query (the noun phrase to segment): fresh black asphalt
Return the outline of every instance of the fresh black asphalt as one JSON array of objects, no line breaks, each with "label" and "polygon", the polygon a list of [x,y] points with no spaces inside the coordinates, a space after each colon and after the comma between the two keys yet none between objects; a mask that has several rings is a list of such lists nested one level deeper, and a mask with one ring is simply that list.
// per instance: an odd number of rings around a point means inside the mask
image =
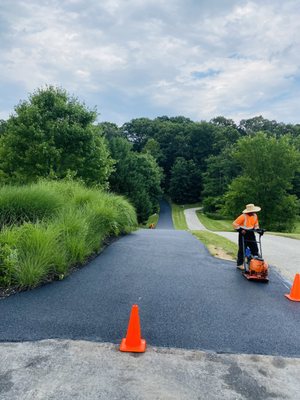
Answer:
[{"label": "fresh black asphalt", "polygon": [[158,222],[156,226],[156,229],[174,229],[173,223],[172,216],[171,208],[168,202],[164,200],[161,200],[160,203],[160,214]]},{"label": "fresh black asphalt", "polygon": [[23,341],[53,338],[81,339],[119,343],[125,335],[131,306],[136,302],[140,308],[142,334],[149,345],[197,349],[222,352],[266,354],[300,357],[300,303],[292,303],[283,296],[288,291],[277,275],[271,272],[269,284],[260,284],[246,281],[236,269],[233,262],[222,261],[211,257],[205,247],[188,232],[163,229],[137,231],[114,242],[99,256],[88,265],[65,279],[27,292],[23,292],[0,301],[1,324],[0,329],[0,341]]}]

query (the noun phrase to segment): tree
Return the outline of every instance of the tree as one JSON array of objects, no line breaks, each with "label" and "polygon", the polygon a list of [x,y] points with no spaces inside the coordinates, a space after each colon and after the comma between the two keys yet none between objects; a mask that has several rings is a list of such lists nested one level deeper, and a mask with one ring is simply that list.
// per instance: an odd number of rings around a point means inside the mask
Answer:
[{"label": "tree", "polygon": [[161,160],[163,157],[163,155],[161,151],[160,145],[157,141],[157,140],[156,140],[152,138],[148,139],[142,151],[144,153],[148,153],[152,155],[156,160]]},{"label": "tree", "polygon": [[6,126],[6,121],[1,119],[0,122],[0,137],[1,137],[5,130]]},{"label": "tree", "polygon": [[238,128],[242,135],[247,135],[252,136],[259,132],[265,132],[269,134],[274,136],[279,137],[286,134],[293,134],[294,128],[291,124],[287,125],[281,122],[280,123],[275,120],[270,120],[266,119],[261,116],[257,116],[255,117],[241,120]]},{"label": "tree", "polygon": [[116,137],[109,142],[112,157],[116,160],[115,169],[110,178],[110,188],[117,193],[125,195],[129,198],[136,209],[139,221],[143,222],[154,212],[158,210],[158,199],[161,194],[161,189],[160,185],[162,177],[162,173],[154,158],[148,153],[142,154],[132,151],[132,144],[128,142],[125,138]]},{"label": "tree", "polygon": [[107,140],[110,140],[114,138],[115,137],[120,137],[122,136],[122,132],[120,128],[115,124],[110,122],[101,122],[103,123],[99,123],[98,126],[101,130],[101,131]]},{"label": "tree", "polygon": [[296,197],[287,193],[291,188],[296,169],[299,165],[299,153],[292,144],[289,136],[284,136],[278,139],[274,137],[269,137],[263,133],[258,133],[256,136],[243,138],[238,141],[234,156],[241,167],[241,175],[233,180],[226,195],[225,212],[229,215],[235,216],[249,203],[254,203],[262,207],[262,211],[260,215],[261,225],[270,230],[286,231],[292,229],[294,224],[297,210],[297,206]]},{"label": "tree", "polygon": [[22,183],[33,181],[40,177],[54,176],[61,179],[70,173],[80,178],[88,184],[98,184],[106,186],[108,178],[112,170],[113,162],[106,147],[104,139],[100,134],[99,128],[93,125],[97,115],[96,111],[87,109],[85,105],[80,103],[76,98],[69,96],[65,90],[50,86],[43,89],[39,89],[31,94],[28,101],[23,101],[15,107],[15,114],[8,119],[0,143],[0,168],[10,181]]},{"label": "tree", "polygon": [[123,134],[129,141],[133,143],[133,150],[141,151],[143,147],[146,143],[149,138],[153,136],[153,121],[147,118],[138,118],[124,124],[121,129]]},{"label": "tree", "polygon": [[201,189],[201,173],[193,160],[186,160],[182,157],[178,157],[175,162],[173,167],[171,171],[170,190],[169,190],[171,198],[178,204],[191,203],[198,201],[200,197]]},{"label": "tree", "polygon": [[228,189],[229,185],[235,177],[237,177],[240,168],[237,161],[233,156],[234,152],[234,146],[227,146],[219,155],[211,155],[207,160],[207,165],[205,173],[203,173],[203,189],[202,193],[203,201],[203,211],[212,213],[219,212],[224,204],[224,195]]}]

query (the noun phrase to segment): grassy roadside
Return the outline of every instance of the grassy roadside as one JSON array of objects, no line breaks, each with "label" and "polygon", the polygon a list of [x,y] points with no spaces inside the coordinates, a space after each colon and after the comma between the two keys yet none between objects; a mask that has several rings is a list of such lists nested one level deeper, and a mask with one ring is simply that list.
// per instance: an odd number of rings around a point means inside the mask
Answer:
[{"label": "grassy roadside", "polygon": [[[192,234],[204,244],[212,255],[219,258],[232,260],[235,259],[237,251],[237,245],[233,243],[227,239],[220,236],[212,232],[204,231],[192,231]],[[171,202],[172,210],[172,216],[175,229],[182,230],[188,230],[188,229],[184,213],[184,209],[200,207],[201,203],[182,205],[178,205]],[[223,228],[218,230],[224,230]]]},{"label": "grassy roadside", "polygon": [[[216,220],[208,217],[200,211],[197,211],[197,215],[201,223],[208,229],[212,231],[232,231],[232,221],[230,220]],[[293,232],[283,233],[285,232],[266,232],[266,234],[274,235],[300,240],[300,221],[299,219],[297,220],[295,228]]]},{"label": "grassy roadside", "polygon": [[290,238],[298,240],[300,240],[300,233],[290,233],[274,232],[266,232],[267,236],[268,234],[271,235],[280,236]]},{"label": "grassy roadside", "polygon": [[184,206],[175,204],[176,203],[171,203],[172,211],[172,216],[173,222],[175,229],[180,230],[188,230],[184,214]]},{"label": "grassy roadside", "polygon": [[214,256],[222,259],[235,260],[238,248],[236,244],[227,239],[212,232],[204,231],[192,231],[192,234],[200,240],[208,249],[210,253]]},{"label": "grassy roadside", "polygon": [[20,186],[5,186],[0,188],[0,290],[12,287],[19,289],[31,288],[43,283],[62,278],[70,273],[72,269],[84,264],[93,254],[97,254],[103,247],[107,239],[130,232],[136,228],[137,224],[135,209],[123,197],[115,195],[96,189],[88,188],[76,181],[41,181],[35,184]]},{"label": "grassy roadside", "polygon": [[214,231],[231,231],[233,230],[232,225],[232,221],[230,220],[215,220],[211,218],[208,217],[200,211],[195,212],[197,213],[198,218],[203,225],[209,230]]},{"label": "grassy roadside", "polygon": [[158,213],[152,214],[145,223],[139,225],[140,228],[145,229],[150,228],[148,227],[152,224],[154,224],[154,228],[157,224],[159,219],[159,210]]},{"label": "grassy roadside", "polygon": [[182,230],[188,230],[184,213],[185,208],[186,209],[200,207],[201,207],[201,203],[187,204],[183,205],[179,205],[174,203],[169,200],[170,205],[171,203],[172,211],[172,216],[173,222],[175,229]]}]

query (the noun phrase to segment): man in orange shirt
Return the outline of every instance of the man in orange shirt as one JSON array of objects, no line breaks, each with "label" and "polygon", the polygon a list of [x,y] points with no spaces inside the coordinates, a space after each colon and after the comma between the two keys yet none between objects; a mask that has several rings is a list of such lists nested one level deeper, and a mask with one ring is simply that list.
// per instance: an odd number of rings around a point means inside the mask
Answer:
[{"label": "man in orange shirt", "polygon": [[253,256],[258,255],[258,249],[254,232],[250,230],[255,229],[259,229],[259,225],[258,218],[256,213],[262,209],[252,204],[248,204],[243,212],[233,223],[234,229],[238,230],[239,234],[239,240],[238,242],[239,246],[237,258],[237,268],[244,270],[243,261],[244,263],[243,244],[242,239],[244,236],[245,248],[249,247]]}]

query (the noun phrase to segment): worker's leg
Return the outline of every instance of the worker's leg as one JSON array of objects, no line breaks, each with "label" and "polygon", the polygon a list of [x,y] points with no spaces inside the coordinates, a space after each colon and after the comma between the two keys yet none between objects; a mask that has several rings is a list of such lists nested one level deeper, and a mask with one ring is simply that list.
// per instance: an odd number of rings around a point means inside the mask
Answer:
[{"label": "worker's leg", "polygon": [[242,235],[239,231],[238,246],[237,262],[237,266],[239,266],[243,264],[244,261],[243,248]]},{"label": "worker's leg", "polygon": [[258,247],[256,241],[255,235],[254,232],[250,231],[247,231],[245,237],[245,246],[250,248],[251,254],[254,256],[258,255]]}]

